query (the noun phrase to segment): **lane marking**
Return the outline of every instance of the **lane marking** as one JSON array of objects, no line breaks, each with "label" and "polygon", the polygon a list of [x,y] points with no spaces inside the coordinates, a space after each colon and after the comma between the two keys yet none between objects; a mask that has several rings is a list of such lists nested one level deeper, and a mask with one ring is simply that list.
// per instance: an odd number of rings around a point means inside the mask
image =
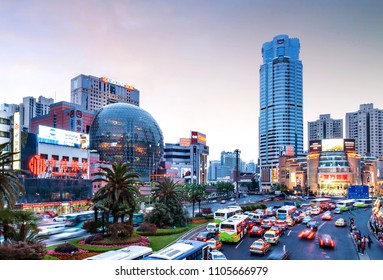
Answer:
[{"label": "lane marking", "polygon": [[237,249],[241,244],[244,240],[242,239],[235,248]]}]

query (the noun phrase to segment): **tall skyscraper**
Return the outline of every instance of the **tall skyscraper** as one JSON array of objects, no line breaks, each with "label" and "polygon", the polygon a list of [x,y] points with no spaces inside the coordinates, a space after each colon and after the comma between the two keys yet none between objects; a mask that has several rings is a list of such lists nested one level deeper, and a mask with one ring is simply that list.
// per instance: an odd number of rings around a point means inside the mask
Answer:
[{"label": "tall skyscraper", "polygon": [[302,63],[299,59],[300,46],[300,42],[298,38],[290,38],[286,35],[277,35],[272,41],[264,43],[262,47],[262,51],[263,63],[260,68],[260,105],[259,128],[259,154],[261,169],[261,184],[272,185],[272,169],[278,164],[280,150],[285,146],[293,146],[296,154],[303,154],[303,106]]},{"label": "tall skyscraper", "polygon": [[50,105],[54,103],[54,99],[52,98],[48,98],[41,96],[39,96],[37,100],[33,96],[23,97],[23,102],[21,105],[21,120],[23,128],[29,131],[30,123],[30,122],[32,118],[49,114],[50,109]]},{"label": "tall skyscraper", "polygon": [[343,138],[343,119],[332,119],[330,114],[322,114],[317,121],[308,122],[308,146],[309,148],[309,143],[313,140],[332,139]]},{"label": "tall skyscraper", "polygon": [[355,139],[356,153],[362,156],[366,156],[383,157],[383,110],[374,108],[372,103],[368,104],[364,104],[360,105],[360,109],[356,112],[346,113],[346,138]]},{"label": "tall skyscraper", "polygon": [[71,102],[83,106],[84,110],[97,111],[107,105],[114,103],[127,103],[139,106],[139,91],[132,86],[111,79],[106,77],[97,77],[81,74],[71,80]]}]

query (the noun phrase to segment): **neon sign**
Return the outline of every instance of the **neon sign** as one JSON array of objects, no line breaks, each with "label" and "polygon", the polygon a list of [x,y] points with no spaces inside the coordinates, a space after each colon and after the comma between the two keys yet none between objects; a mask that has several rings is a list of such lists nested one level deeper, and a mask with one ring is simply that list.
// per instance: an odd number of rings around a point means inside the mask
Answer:
[{"label": "neon sign", "polygon": [[87,160],[83,159],[80,166],[78,160],[73,160],[70,162],[64,158],[59,161],[55,159],[48,160],[44,158],[39,155],[35,155],[28,161],[28,167],[33,175],[37,175],[47,174],[53,177],[59,177],[64,176],[69,177],[88,176],[89,164]]}]

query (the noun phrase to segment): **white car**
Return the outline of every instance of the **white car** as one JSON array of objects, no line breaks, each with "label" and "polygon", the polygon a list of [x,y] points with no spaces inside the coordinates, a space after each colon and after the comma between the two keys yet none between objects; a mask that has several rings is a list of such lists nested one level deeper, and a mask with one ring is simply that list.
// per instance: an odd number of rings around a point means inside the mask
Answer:
[{"label": "white car", "polygon": [[227,260],[226,256],[221,252],[217,250],[212,250],[210,253],[210,259],[213,260]]},{"label": "white car", "polygon": [[56,224],[58,225],[53,225],[43,226],[39,227],[39,231],[40,230],[38,234],[39,236],[43,236],[52,235],[64,232],[66,229],[65,225],[63,224]]},{"label": "white car", "polygon": [[87,231],[81,228],[78,228],[74,227],[72,228],[68,228],[64,231],[62,233],[56,234],[51,237],[51,239],[57,240],[61,240],[75,238],[85,236],[87,235]]},{"label": "white car", "polygon": [[60,215],[53,218],[54,223],[55,222],[65,222],[67,218],[65,215]]}]

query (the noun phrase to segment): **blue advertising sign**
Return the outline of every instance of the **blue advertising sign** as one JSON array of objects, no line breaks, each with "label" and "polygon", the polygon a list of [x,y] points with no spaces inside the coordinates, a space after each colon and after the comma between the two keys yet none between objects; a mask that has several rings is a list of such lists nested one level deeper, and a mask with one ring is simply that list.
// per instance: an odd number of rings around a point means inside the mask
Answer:
[{"label": "blue advertising sign", "polygon": [[369,198],[369,186],[361,185],[357,185],[353,186],[349,186],[348,189],[348,199],[364,199]]}]

